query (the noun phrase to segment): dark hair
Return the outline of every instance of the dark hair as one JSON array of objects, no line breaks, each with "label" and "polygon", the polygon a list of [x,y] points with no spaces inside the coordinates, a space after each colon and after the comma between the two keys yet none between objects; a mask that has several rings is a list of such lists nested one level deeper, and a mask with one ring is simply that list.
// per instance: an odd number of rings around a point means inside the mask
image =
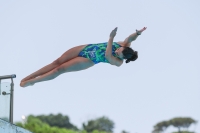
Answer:
[{"label": "dark hair", "polygon": [[138,57],[138,52],[133,50],[132,48],[128,47],[124,47],[124,50],[122,51],[124,58],[124,59],[128,59],[126,61],[126,63],[129,63],[131,61],[135,61]]}]

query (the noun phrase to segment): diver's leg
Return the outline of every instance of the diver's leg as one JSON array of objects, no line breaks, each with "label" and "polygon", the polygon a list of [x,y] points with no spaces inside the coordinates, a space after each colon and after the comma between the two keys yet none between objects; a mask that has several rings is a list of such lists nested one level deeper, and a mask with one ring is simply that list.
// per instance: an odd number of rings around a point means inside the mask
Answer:
[{"label": "diver's leg", "polygon": [[51,80],[55,78],[61,74],[68,72],[77,71],[83,70],[88,68],[94,65],[94,63],[90,60],[86,58],[82,57],[77,57],[73,59],[68,61],[69,62],[66,62],[50,71],[42,75],[37,78],[32,79],[25,81],[21,82],[20,86],[22,87],[26,87],[30,85],[32,85],[38,82],[46,81]]},{"label": "diver's leg", "polygon": [[76,57],[77,57],[80,52],[86,45],[79,45],[81,46],[77,46],[72,48],[68,50],[57,59],[48,65],[44,67],[33,73],[21,80],[21,82],[37,77],[46,73],[57,67],[66,62]]}]

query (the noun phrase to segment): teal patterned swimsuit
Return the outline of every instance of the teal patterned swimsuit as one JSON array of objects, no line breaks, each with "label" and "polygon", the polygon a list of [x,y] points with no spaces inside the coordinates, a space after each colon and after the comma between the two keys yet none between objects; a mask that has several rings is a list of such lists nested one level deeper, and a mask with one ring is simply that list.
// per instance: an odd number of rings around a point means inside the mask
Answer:
[{"label": "teal patterned swimsuit", "polygon": [[[95,63],[93,64],[96,64],[102,62],[109,63],[109,62],[105,57],[105,53],[107,46],[107,42],[104,43],[90,44],[89,44],[80,52],[78,56],[80,57],[84,57],[89,59]],[[115,50],[120,47],[121,47],[118,43],[114,42],[113,41],[112,48],[112,55],[116,57],[117,57],[115,53]]]}]

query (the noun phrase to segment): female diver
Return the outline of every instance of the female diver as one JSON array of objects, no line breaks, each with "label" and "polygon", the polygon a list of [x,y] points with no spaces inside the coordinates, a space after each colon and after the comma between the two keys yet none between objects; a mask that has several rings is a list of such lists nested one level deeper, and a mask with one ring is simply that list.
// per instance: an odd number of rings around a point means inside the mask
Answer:
[{"label": "female diver", "polygon": [[135,61],[138,57],[138,53],[131,48],[130,47],[132,41],[136,40],[137,37],[145,30],[146,30],[146,26],[140,30],[136,30],[136,32],[128,36],[124,41],[118,42],[113,42],[113,40],[115,36],[117,31],[117,26],[110,34],[109,40],[105,43],[91,44],[82,45],[74,47],[65,52],[63,55],[48,65],[44,67],[33,73],[21,80],[20,86],[22,87],[26,87],[32,85],[36,84],[35,83],[44,81],[51,80],[62,74],[67,72],[78,71],[86,69],[93,66],[98,63],[103,62],[108,63],[112,65],[118,66],[118,67],[122,65],[124,59],[126,59],[126,63],[128,63],[131,61]]}]

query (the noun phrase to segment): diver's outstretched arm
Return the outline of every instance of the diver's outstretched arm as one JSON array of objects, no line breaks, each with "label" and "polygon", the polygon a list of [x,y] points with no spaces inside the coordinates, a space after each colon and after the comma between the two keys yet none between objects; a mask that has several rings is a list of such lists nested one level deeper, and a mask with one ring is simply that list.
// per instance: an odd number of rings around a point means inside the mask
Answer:
[{"label": "diver's outstretched arm", "polygon": [[117,58],[112,55],[112,47],[113,41],[117,31],[117,26],[110,34],[109,40],[108,41],[106,50],[105,54],[105,58],[108,60],[111,65],[113,65],[118,66],[118,67],[122,65],[123,61]]},{"label": "diver's outstretched arm", "polygon": [[146,30],[147,27],[145,27],[140,30],[136,30],[136,32],[130,35],[126,38],[122,44],[123,46],[128,47],[130,46],[132,41],[136,40],[139,35],[141,35],[141,33],[145,30]]}]

